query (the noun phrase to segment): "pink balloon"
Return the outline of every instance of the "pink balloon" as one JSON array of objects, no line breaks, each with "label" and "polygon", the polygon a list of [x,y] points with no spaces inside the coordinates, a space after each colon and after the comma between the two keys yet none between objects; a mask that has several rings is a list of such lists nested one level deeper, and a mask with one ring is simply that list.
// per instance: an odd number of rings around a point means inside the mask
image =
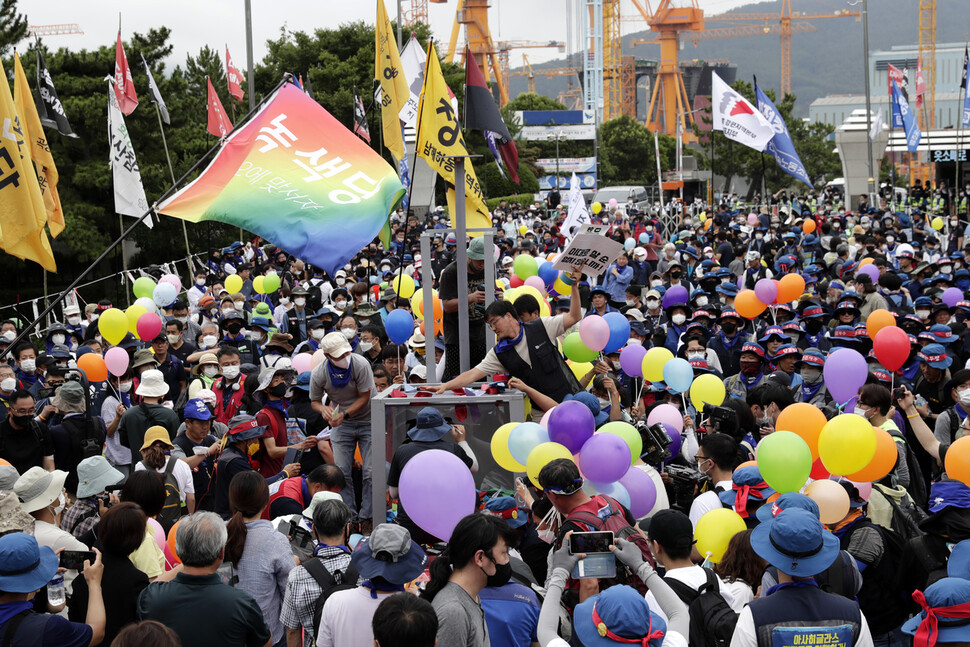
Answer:
[{"label": "pink balloon", "polygon": [[754,226],[758,225],[759,221],[758,217],[755,213],[750,213],[747,218],[747,222],[749,226]]},{"label": "pink balloon", "polygon": [[771,279],[767,278],[762,278],[755,284],[755,293],[759,301],[764,304],[770,304],[774,303],[777,295],[777,283]]},{"label": "pink balloon", "polygon": [[178,276],[174,274],[165,274],[160,280],[159,278],[159,283],[167,283],[172,285],[176,288],[176,292],[180,292],[182,288],[181,282]]},{"label": "pink balloon", "polygon": [[550,408],[549,410],[545,411],[540,421],[540,426],[548,430],[548,420],[554,408]]},{"label": "pink balloon", "polygon": [[597,352],[602,351],[606,346],[609,340],[610,333],[609,324],[600,315],[591,315],[586,317],[581,321],[579,331],[581,341],[590,349]]},{"label": "pink balloon", "polygon": [[167,544],[167,542],[162,550],[166,560],[166,571],[172,570],[179,562],[177,558],[172,554]]},{"label": "pink balloon", "polygon": [[160,318],[156,313],[150,312],[146,312],[140,316],[137,322],[136,328],[139,338],[144,341],[150,342],[158,336],[162,328],[162,322]]},{"label": "pink balloon", "polygon": [[861,274],[866,274],[872,279],[873,283],[877,283],[879,279],[880,273],[878,268],[873,264],[867,264],[858,270],[857,277]]},{"label": "pink balloon", "polygon": [[667,425],[675,429],[678,434],[683,431],[684,420],[683,416],[677,408],[673,405],[665,403],[657,406],[651,410],[647,420],[648,425],[660,423]]},{"label": "pink balloon", "polygon": [[322,349],[321,349],[314,352],[311,359],[311,366],[310,370],[314,369],[326,359],[325,354]]},{"label": "pink balloon", "polygon": [[300,373],[311,370],[311,354],[304,352],[293,356],[291,363],[292,368],[299,374]]},{"label": "pink balloon", "polygon": [[104,354],[104,360],[109,372],[114,376],[119,377],[123,375],[129,366],[129,358],[128,354],[123,348],[117,347],[112,347]]},{"label": "pink balloon", "polygon": [[616,198],[611,198],[608,203],[609,207],[612,208],[616,208],[618,204],[618,202]]},{"label": "pink balloon", "polygon": [[546,287],[544,282],[542,278],[537,275],[534,276],[531,276],[525,279],[524,284],[533,287],[537,289],[541,295],[546,295]]},{"label": "pink balloon", "polygon": [[167,542],[164,530],[160,523],[155,518],[149,518],[147,521],[148,528],[159,547],[163,551],[167,549]]}]

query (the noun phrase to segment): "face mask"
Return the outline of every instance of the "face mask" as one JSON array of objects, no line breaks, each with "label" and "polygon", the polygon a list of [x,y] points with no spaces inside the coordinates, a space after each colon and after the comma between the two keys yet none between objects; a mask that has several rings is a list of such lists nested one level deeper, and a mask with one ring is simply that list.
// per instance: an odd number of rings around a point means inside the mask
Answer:
[{"label": "face mask", "polygon": [[222,367],[222,373],[224,377],[228,380],[233,380],[239,376],[240,372],[240,366],[236,365],[231,365]]},{"label": "face mask", "polygon": [[373,343],[371,342],[363,342],[363,341],[359,343],[359,347],[361,351],[365,353],[370,351],[373,347]]},{"label": "face mask", "polygon": [[324,328],[318,328],[311,331],[311,337],[316,340],[322,339],[326,334]]},{"label": "face mask", "polygon": [[236,311],[235,310],[234,308],[225,308],[221,311],[223,316],[228,316]]},{"label": "face mask", "polygon": [[654,230],[655,229],[651,226],[649,226],[644,230],[648,233],[652,233]]},{"label": "face mask", "polygon": [[341,332],[347,340],[351,340],[356,336],[357,332],[356,328],[341,328]]},{"label": "face mask", "polygon": [[705,360],[707,355],[703,352],[695,352],[688,354],[688,361],[699,360]]},{"label": "face mask", "polygon": [[226,328],[229,333],[234,336],[238,336],[243,329],[241,323],[231,323]]},{"label": "face mask", "polygon": [[51,336],[51,340],[54,345],[60,345],[64,344],[66,338],[64,334],[54,334]]},{"label": "face mask", "polygon": [[168,341],[171,345],[173,345],[177,344],[180,338],[180,335],[176,334],[168,334],[170,335],[166,335],[166,337]]},{"label": "face mask", "polygon": [[970,406],[970,387],[961,391],[958,391],[960,405],[964,407]]},{"label": "face mask", "polygon": [[205,285],[205,279],[203,278],[198,278],[200,279],[196,279],[195,284],[200,287]]},{"label": "face mask", "polygon": [[272,396],[281,398],[284,397],[289,387],[286,383],[281,383],[269,389],[269,392]]},{"label": "face mask", "polygon": [[757,240],[762,240],[764,236],[762,233],[756,233],[755,238]]},{"label": "face mask", "polygon": [[686,315],[682,314],[674,314],[671,319],[674,324],[679,326],[683,324],[686,320]]},{"label": "face mask", "polygon": [[822,372],[817,369],[805,368],[800,371],[800,374],[804,382],[808,384],[815,384],[820,380],[822,376]]},{"label": "face mask", "polygon": [[296,297],[294,300],[294,304],[298,307],[303,307],[306,303],[306,299],[301,297]]},{"label": "face mask", "polygon": [[663,282],[660,280],[654,280],[652,281],[651,282],[651,287],[657,287],[661,286]]},{"label": "face mask", "polygon": [[621,363],[618,361],[614,361],[613,360],[612,365],[615,371],[620,371],[622,367],[621,368]]},{"label": "face mask", "polygon": [[928,318],[930,314],[930,310],[928,310],[919,309],[915,311],[915,313],[920,319],[924,319]]},{"label": "face mask", "polygon": [[258,453],[260,448],[259,443],[251,443],[247,448],[247,456],[251,457]]},{"label": "face mask", "polygon": [[24,372],[29,373],[33,372],[36,368],[36,359],[29,359],[23,360],[20,364],[21,368]]},{"label": "face mask", "polygon": [[671,277],[673,280],[677,280],[682,277],[682,273],[678,271],[679,272],[673,272],[671,273]]},{"label": "face mask", "polygon": [[202,341],[203,345],[207,348],[211,348],[215,346],[218,340],[216,336],[211,335],[203,336]]},{"label": "face mask", "polygon": [[749,364],[742,363],[740,366],[741,373],[747,376],[752,376],[757,375],[761,367],[759,363],[747,363]]},{"label": "face mask", "polygon": [[234,303],[234,307],[236,311],[242,311],[244,306],[244,302],[242,301],[235,301]]},{"label": "face mask", "polygon": [[331,364],[341,369],[345,369],[349,368],[351,363],[351,359],[349,355],[339,360],[330,359]]},{"label": "face mask", "polygon": [[709,301],[708,297],[705,296],[701,296],[696,299],[696,305],[699,307],[703,307],[708,305]]},{"label": "face mask", "polygon": [[495,573],[492,575],[487,575],[487,587],[501,587],[508,583],[512,574],[512,568],[511,561],[504,564],[495,563]]},{"label": "face mask", "polygon": [[334,280],[338,286],[344,286],[346,282],[346,279],[342,278],[338,278]]},{"label": "face mask", "polygon": [[647,299],[646,303],[649,309],[653,310],[657,308],[659,306],[660,302],[656,299]]},{"label": "face mask", "polygon": [[866,409],[856,406],[853,411],[853,413],[867,419],[870,417],[868,415],[870,410]]},{"label": "face mask", "polygon": [[279,300],[280,305],[287,305],[291,302],[290,301],[289,297],[281,297]]},{"label": "face mask", "polygon": [[8,330],[4,332],[2,336],[10,342],[14,341],[16,338],[16,333],[13,331]]},{"label": "face mask", "polygon": [[64,492],[62,491],[58,497],[57,504],[53,507],[52,512],[55,517],[61,514],[64,509],[66,505],[66,497]]},{"label": "face mask", "polygon": [[132,385],[132,381],[127,381],[119,383],[119,391],[123,393],[131,392]]},{"label": "face mask", "polygon": [[636,305],[636,301],[632,299],[627,299],[625,302],[627,306],[632,307],[634,307]]},{"label": "face mask", "polygon": [[81,316],[73,316],[67,318],[67,323],[72,326],[76,326],[80,324],[81,320]]},{"label": "face mask", "polygon": [[16,388],[17,384],[17,380],[11,376],[0,381],[0,389],[8,392],[12,391]]},{"label": "face mask", "polygon": [[337,310],[342,312],[346,309],[347,305],[347,301],[345,300],[338,300],[340,301],[335,301],[333,305]]},{"label": "face mask", "polygon": [[203,372],[206,376],[211,378],[217,376],[219,373],[219,368],[215,366],[206,366],[203,370]]},{"label": "face mask", "polygon": [[893,236],[887,236],[886,239],[887,244],[892,244],[894,241],[895,240]]}]

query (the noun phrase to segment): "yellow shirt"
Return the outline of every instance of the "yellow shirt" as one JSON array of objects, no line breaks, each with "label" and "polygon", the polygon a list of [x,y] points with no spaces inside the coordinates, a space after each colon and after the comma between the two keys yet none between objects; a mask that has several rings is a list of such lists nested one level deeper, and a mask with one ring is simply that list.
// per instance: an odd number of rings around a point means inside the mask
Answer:
[{"label": "yellow shirt", "polygon": [[130,561],[150,578],[154,578],[160,576],[165,570],[165,557],[162,551],[158,546],[152,533],[146,529],[146,535],[140,546],[133,552],[129,556]]}]

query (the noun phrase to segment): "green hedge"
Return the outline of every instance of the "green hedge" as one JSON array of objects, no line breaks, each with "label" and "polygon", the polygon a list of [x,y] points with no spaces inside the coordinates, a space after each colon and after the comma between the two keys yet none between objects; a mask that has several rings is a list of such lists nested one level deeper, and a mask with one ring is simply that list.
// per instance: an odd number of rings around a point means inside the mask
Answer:
[{"label": "green hedge", "polygon": [[532,204],[534,200],[534,193],[524,193],[509,196],[490,198],[486,200],[486,205],[490,212],[499,206],[500,201],[505,200],[510,203],[513,202],[517,202],[521,204]]}]

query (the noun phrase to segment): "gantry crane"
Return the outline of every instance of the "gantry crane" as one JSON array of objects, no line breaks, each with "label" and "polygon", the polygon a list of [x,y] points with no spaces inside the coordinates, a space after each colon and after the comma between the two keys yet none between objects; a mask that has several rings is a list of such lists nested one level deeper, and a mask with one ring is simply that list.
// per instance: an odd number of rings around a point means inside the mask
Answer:
[{"label": "gantry crane", "polygon": [[[534,69],[531,65],[526,55],[523,53],[523,65],[521,69],[517,71],[510,72],[510,77],[519,76],[523,76],[527,77],[528,83],[528,92],[532,93],[536,93],[535,76],[544,76],[548,78],[563,76],[570,77],[575,76],[577,85],[579,85],[579,73],[575,68],[563,67]],[[573,87],[573,79],[569,78],[568,84],[570,91]]]},{"label": "gantry crane", "polygon": [[520,72],[512,72],[509,76],[527,76],[527,81],[528,93],[536,94],[535,74],[526,54],[524,52],[522,55],[523,64]]},{"label": "gantry crane", "polygon": [[28,37],[38,37],[60,35],[84,34],[79,25],[75,23],[68,23],[64,24],[34,25],[28,26]]},{"label": "gantry crane", "polygon": [[509,58],[509,53],[513,49],[557,48],[560,53],[565,53],[565,44],[559,41],[536,42],[534,41],[499,41],[496,45],[496,50],[498,54],[499,63],[502,73],[502,78],[505,79],[506,85],[505,91],[507,97],[509,92],[508,81],[510,75]]}]

